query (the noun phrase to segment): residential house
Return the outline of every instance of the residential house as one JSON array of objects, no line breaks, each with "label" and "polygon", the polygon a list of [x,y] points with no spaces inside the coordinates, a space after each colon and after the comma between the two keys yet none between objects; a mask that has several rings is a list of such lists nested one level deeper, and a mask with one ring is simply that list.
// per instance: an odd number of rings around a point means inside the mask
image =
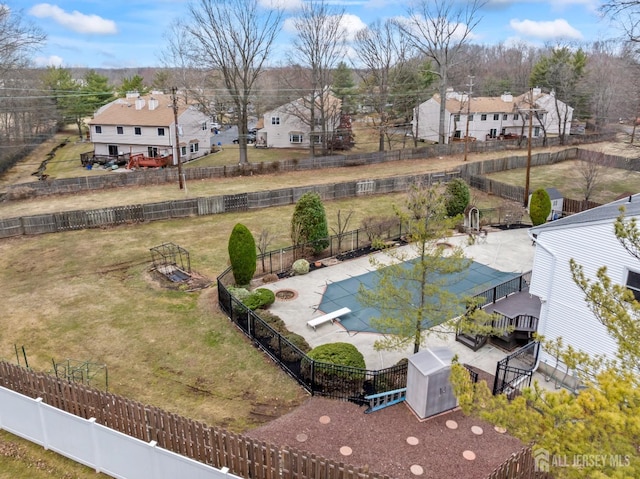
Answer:
[{"label": "residential house", "polygon": [[257,133],[256,146],[264,146],[278,148],[309,148],[312,141],[320,147],[326,146],[332,139],[334,132],[340,124],[341,101],[329,92],[325,90],[322,99],[316,97],[313,123],[311,117],[311,100],[309,96],[300,98],[276,108],[264,114],[263,126]]},{"label": "residential house", "polygon": [[[547,136],[558,136],[560,125],[566,120],[566,133],[570,131],[573,112],[573,108],[558,100],[558,109],[556,109],[556,99],[553,93],[543,93],[538,87],[525,94],[515,97],[509,93],[505,93],[499,97],[470,97],[466,94],[450,91],[446,95],[445,132],[445,142],[463,141],[467,135],[471,139],[479,141],[525,137],[529,137],[529,115],[532,111],[531,138]],[[419,140],[439,142],[440,96],[437,94],[414,109],[414,116],[412,122],[413,132]]]},{"label": "residential house", "polygon": [[[597,270],[603,266],[607,266],[607,273],[614,283],[625,285],[633,291],[637,299],[640,299],[640,262],[624,249],[614,234],[614,223],[619,214],[619,208],[624,205],[627,219],[640,216],[640,193],[623,199],[529,229],[536,246],[531,282],[529,292],[541,299],[538,332],[550,341],[562,336],[564,344],[594,355],[605,355],[611,358],[616,354],[617,345],[589,308],[584,293],[573,281],[569,262],[572,258],[583,267],[586,277],[595,280]],[[540,369],[549,371],[554,369],[556,360],[548,351],[541,351]]]},{"label": "residential house", "polygon": [[[153,158],[173,156],[175,143],[175,120],[172,96],[153,91],[150,95],[127,94],[126,98],[118,99],[100,108],[89,122],[91,141],[94,145],[94,157],[107,157],[125,159],[132,155],[141,154]],[[210,118],[197,109],[195,105],[188,105],[179,99],[177,103],[178,137],[180,149],[180,158],[185,162],[208,154],[211,150],[211,139]],[[172,163],[177,164],[174,158]]]}]

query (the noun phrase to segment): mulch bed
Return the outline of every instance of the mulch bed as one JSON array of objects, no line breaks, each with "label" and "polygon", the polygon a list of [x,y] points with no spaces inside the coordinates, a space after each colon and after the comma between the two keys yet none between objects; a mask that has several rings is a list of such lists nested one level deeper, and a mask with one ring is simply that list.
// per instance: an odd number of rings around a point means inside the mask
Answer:
[{"label": "mulch bed", "polygon": [[[437,478],[467,479],[485,478],[498,466],[525,446],[519,441],[507,434],[497,432],[492,425],[476,418],[467,417],[458,409],[421,421],[404,402],[370,414],[364,414],[365,408],[352,403],[317,397],[312,397],[292,412],[245,434],[250,437],[277,445],[284,445],[358,467],[366,467],[370,470],[396,479]],[[467,451],[475,453],[475,459],[469,460],[462,455]],[[353,452],[347,457],[340,452],[345,445]],[[483,432],[480,436],[472,432],[472,426],[479,426]],[[451,429],[446,425],[446,421],[455,421],[458,429]],[[413,442],[417,439],[417,445],[410,445],[408,438]],[[327,416],[331,421],[325,424]]]}]

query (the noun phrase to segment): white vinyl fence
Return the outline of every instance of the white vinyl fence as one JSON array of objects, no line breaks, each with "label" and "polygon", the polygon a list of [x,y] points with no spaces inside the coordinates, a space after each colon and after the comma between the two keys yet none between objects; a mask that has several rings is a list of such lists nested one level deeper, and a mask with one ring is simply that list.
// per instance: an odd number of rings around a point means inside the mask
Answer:
[{"label": "white vinyl fence", "polygon": [[58,453],[77,462],[118,479],[202,479],[233,479],[238,477],[228,473],[225,469],[220,470],[174,453],[157,447],[154,441],[147,443],[100,425],[92,418],[88,420],[73,415],[43,403],[41,399],[32,399],[0,386],[0,428]]}]

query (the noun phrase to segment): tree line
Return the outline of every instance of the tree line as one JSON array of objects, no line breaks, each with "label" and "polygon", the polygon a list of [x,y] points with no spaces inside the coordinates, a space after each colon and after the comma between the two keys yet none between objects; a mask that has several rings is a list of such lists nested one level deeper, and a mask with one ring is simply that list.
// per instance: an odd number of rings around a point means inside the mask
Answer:
[{"label": "tree line", "polygon": [[[311,131],[310,155],[325,154],[330,148],[330,132],[337,119],[336,106],[327,93],[327,87],[340,100],[341,114],[367,114],[372,126],[378,131],[379,151],[391,148],[391,136],[411,123],[414,107],[437,93],[444,99],[447,87],[477,96],[497,96],[507,91],[517,96],[535,86],[555,94],[556,98],[575,108],[574,118],[587,121],[596,130],[617,119],[635,121],[640,101],[634,33],[628,25],[626,39],[585,44],[525,45],[481,45],[472,43],[472,31],[482,20],[480,12],[483,1],[422,0],[406,8],[408,21],[378,20],[354,34],[345,30],[345,9],[325,0],[306,1],[293,20],[295,35],[286,61],[275,64],[272,48],[285,19],[283,9],[264,9],[258,0],[197,0],[191,4],[187,17],[176,19],[167,33],[160,68],[125,72],[117,81],[92,69],[83,72],[67,68],[34,68],[28,61],[34,50],[46,40],[45,35],[6,7],[0,11],[0,68],[3,73],[0,113],[0,137],[5,145],[32,146],[62,125],[75,124],[81,138],[85,120],[99,107],[129,91],[169,90],[176,86],[186,101],[195,102],[211,117],[238,125],[240,163],[245,163],[249,118],[259,116],[275,107],[299,100],[289,113],[299,116]],[[624,6],[629,16],[640,9],[636,2],[608,2],[604,13],[618,12]],[[442,100],[439,125],[440,142],[445,142],[444,116],[446,105]],[[9,148],[4,146],[0,161],[4,165]]]}]

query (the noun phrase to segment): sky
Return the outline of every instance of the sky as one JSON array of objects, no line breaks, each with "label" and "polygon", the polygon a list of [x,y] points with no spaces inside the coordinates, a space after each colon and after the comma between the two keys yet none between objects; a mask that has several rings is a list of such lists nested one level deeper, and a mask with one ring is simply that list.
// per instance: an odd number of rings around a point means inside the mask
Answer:
[{"label": "sky", "polygon": [[[162,53],[167,43],[166,36],[172,21],[178,18],[188,21],[188,1],[178,0],[59,0],[52,4],[28,0],[5,0],[12,11],[20,11],[23,19],[40,28],[47,36],[46,44],[31,58],[37,66],[50,66],[105,68],[128,68],[161,66]],[[504,43],[508,45],[522,42],[538,46],[551,43],[589,42],[611,38],[617,34],[608,21],[602,18],[598,11],[600,0],[489,0],[480,12],[481,20],[473,32],[473,42],[486,45]],[[352,33],[374,21],[406,16],[410,0],[327,0],[332,6],[345,11],[345,28]],[[286,18],[275,51],[282,52],[291,47],[291,18],[302,0],[258,0],[262,2],[280,2],[287,7]]]}]

